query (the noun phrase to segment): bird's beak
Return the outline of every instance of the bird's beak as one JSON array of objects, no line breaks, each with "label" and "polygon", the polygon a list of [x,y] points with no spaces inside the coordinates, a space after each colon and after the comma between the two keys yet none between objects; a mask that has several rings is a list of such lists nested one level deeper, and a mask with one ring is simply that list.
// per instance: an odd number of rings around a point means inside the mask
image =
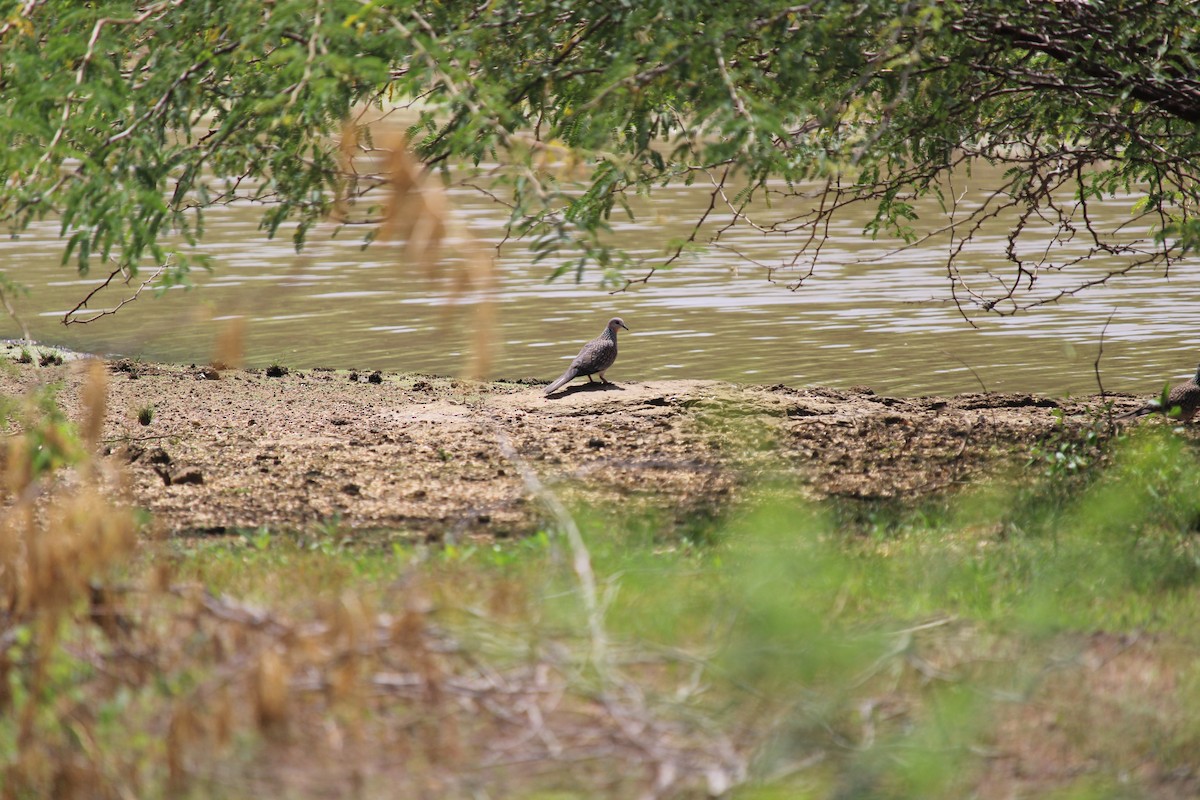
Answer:
[{"label": "bird's beak", "polygon": [[630,330],[627,325],[626,325],[622,322],[623,323],[619,323],[621,327],[627,330]]}]

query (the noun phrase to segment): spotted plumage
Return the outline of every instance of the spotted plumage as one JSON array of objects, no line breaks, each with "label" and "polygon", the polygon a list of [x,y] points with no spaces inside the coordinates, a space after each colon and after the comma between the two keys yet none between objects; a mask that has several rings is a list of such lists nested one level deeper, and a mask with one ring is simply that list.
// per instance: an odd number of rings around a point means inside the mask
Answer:
[{"label": "spotted plumage", "polygon": [[592,382],[591,375],[598,374],[601,381],[607,383],[605,373],[614,363],[618,355],[617,332],[619,328],[629,329],[620,318],[613,318],[608,322],[604,331],[601,335],[584,345],[564,374],[545,388],[544,393],[549,395],[575,378],[585,376]]}]

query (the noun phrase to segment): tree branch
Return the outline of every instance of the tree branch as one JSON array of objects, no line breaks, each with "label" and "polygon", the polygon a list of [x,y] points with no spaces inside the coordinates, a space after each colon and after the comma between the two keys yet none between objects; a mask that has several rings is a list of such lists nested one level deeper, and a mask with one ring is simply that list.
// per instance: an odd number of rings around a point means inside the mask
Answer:
[{"label": "tree branch", "polygon": [[[102,290],[108,287],[118,275],[125,275],[124,283],[128,285],[132,277],[123,266],[117,268],[99,285],[90,292],[73,308],[64,314],[62,324],[66,325],[91,323],[105,316],[116,314],[122,307],[136,300],[141,293],[157,280],[168,266],[164,264],[151,276],[135,289],[132,295],[125,297],[115,306],[107,309],[95,310],[88,309],[87,305],[92,298]],[[75,315],[85,310],[92,311],[92,316],[78,319]]]}]

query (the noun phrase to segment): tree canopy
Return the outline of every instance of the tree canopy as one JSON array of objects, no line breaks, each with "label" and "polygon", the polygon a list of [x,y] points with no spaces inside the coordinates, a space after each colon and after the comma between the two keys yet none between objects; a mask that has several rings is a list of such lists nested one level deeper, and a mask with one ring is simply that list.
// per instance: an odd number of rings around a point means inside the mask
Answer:
[{"label": "tree canopy", "polygon": [[[205,209],[237,200],[260,203],[267,232],[293,222],[298,248],[312,225],[387,181],[387,176],[356,174],[347,154],[370,150],[363,109],[411,106],[420,111],[408,139],[429,171],[499,161],[507,166],[487,189],[511,208],[509,237],[523,238],[560,273],[596,267],[619,288],[644,279],[719,233],[697,227],[654,262],[634,262],[604,244],[607,221],[633,196],[675,182],[701,182],[713,194],[709,211],[742,218],[764,197],[795,203],[796,215],[762,227],[795,240],[796,284],[819,263],[826,227],[851,205],[866,204],[874,211],[867,233],[912,241],[935,232],[951,237],[948,280],[959,304],[1007,314],[1048,298],[1022,300],[1042,269],[1064,270],[1093,255],[1104,258],[1101,275],[1089,270],[1051,300],[1135,269],[1168,267],[1200,241],[1196,210],[1200,195],[1200,6],[1188,0],[824,0],[820,2],[535,0],[460,3],[429,0],[9,0],[0,3],[0,169],[0,220],[14,232],[45,216],[61,219],[65,260],[85,271],[100,258],[132,272],[145,263],[172,264],[168,279],[187,270],[186,247],[174,261],[168,242],[195,243],[202,234]],[[1010,273],[984,291],[962,279],[955,256],[982,227],[1000,218],[1007,226]],[[952,209],[951,175],[982,163],[1003,165],[1003,181],[984,202],[946,219],[916,219],[914,201],[933,196]],[[1044,242],[1024,248],[1022,235],[1048,225],[1057,235],[1088,243],[1069,264],[1049,262]],[[1128,225],[1104,230],[1089,217],[1089,202],[1138,192]],[[370,228],[379,219],[362,207],[338,219]],[[552,158],[582,166],[584,173],[546,168]]]}]

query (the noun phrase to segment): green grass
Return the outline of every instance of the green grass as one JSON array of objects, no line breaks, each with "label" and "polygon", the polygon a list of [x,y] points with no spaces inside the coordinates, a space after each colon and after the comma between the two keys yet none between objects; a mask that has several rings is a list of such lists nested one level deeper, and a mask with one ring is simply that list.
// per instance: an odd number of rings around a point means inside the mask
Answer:
[{"label": "green grass", "polygon": [[[1112,443],[1090,439],[1085,455],[1064,435],[1033,456],[1029,477],[917,502],[808,502],[787,486],[759,486],[738,506],[684,518],[645,501],[573,510],[587,553],[550,528],[513,541],[417,546],[388,531],[362,536],[333,520],[296,534],[260,528],[213,540],[143,541],[136,556],[97,570],[90,586],[117,586],[109,602],[131,621],[122,631],[99,623],[82,574],[72,596],[31,597],[13,605],[0,720],[0,768],[31,796],[67,781],[127,789],[140,796],[315,796],[357,785],[365,798],[423,791],[431,796],[505,796],[588,797],[639,795],[656,777],[635,766],[664,748],[666,763],[682,765],[676,796],[693,796],[731,783],[740,798],[923,798],[1014,795],[1084,798],[1185,796],[1200,787],[1194,756],[1200,744],[1200,463],[1192,443],[1163,426]],[[32,476],[53,473],[81,457],[58,418],[51,414],[27,437],[31,453],[71,453],[37,461]],[[69,518],[78,542],[55,553],[72,565],[104,509]],[[14,570],[48,531],[33,527],[2,553]],[[64,646],[39,650],[42,634]]]}]

